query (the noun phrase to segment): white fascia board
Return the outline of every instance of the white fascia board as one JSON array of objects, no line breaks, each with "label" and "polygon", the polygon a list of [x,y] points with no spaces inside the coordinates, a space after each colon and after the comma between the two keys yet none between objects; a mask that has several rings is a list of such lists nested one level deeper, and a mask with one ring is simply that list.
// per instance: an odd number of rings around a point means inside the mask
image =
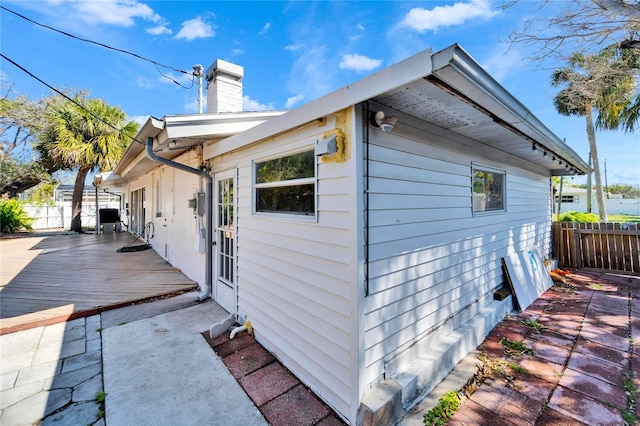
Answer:
[{"label": "white fascia board", "polygon": [[132,162],[135,162],[141,152],[145,150],[146,137],[155,137],[164,129],[164,121],[150,116],[143,125],[126,151],[112,172],[125,176],[123,172]]},{"label": "white fascia board", "polygon": [[196,139],[202,141],[230,136],[236,133],[241,132],[260,124],[274,117],[284,114],[287,111],[262,111],[260,112],[247,112],[215,114],[183,115],[169,116],[165,117],[165,130],[158,138],[159,144],[175,139],[185,139],[183,138]]},{"label": "white fascia board", "polygon": [[585,173],[590,171],[589,167],[580,156],[549,129],[528,109],[495,80],[459,45],[455,44],[433,55],[433,69],[432,73],[435,77],[466,97],[494,114],[502,120],[572,163],[573,166]]},{"label": "white fascia board", "polygon": [[206,148],[204,157],[209,158],[233,151],[301,126],[340,110],[344,109],[425,77],[431,73],[432,66],[431,57],[432,49],[428,49],[398,63],[337,90],[257,126],[217,142]]}]

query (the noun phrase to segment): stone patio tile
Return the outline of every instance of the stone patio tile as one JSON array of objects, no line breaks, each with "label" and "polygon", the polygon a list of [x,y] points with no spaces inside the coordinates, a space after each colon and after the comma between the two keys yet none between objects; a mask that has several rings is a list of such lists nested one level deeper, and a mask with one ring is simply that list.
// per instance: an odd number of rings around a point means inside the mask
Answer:
[{"label": "stone patio tile", "polygon": [[503,327],[502,325],[498,325],[491,331],[487,337],[487,339],[492,340],[499,342],[503,337],[512,340],[517,341],[521,341],[525,336],[528,332],[528,328],[524,327],[519,331],[515,331],[510,328]]},{"label": "stone patio tile", "polygon": [[232,354],[241,350],[255,343],[255,341],[253,337],[247,333],[240,333],[235,336],[234,339],[229,340],[228,337],[229,333],[225,333],[228,339],[220,339],[218,340],[220,343],[214,347],[215,352],[222,358]]},{"label": "stone patio tile", "polygon": [[515,392],[506,387],[493,382],[493,386],[486,384],[482,386],[471,396],[471,400],[480,405],[504,418],[509,418],[513,423],[525,426],[532,424],[542,407],[544,401],[538,401],[527,397],[526,395]]},{"label": "stone patio tile", "polygon": [[6,373],[0,375],[0,391],[2,391],[11,388],[15,385],[18,373],[18,371],[15,371]]},{"label": "stone patio tile", "polygon": [[496,413],[478,404],[471,400],[467,400],[447,424],[449,426],[467,426],[471,425],[478,426],[513,426],[516,424],[509,420],[510,417],[505,418],[501,417]]},{"label": "stone patio tile", "polygon": [[628,297],[624,297],[611,295],[609,295],[605,298],[599,298],[595,296],[593,297],[589,306],[589,311],[593,310],[602,313],[625,315],[628,315]]},{"label": "stone patio tile", "polygon": [[620,386],[623,384],[625,377],[626,366],[617,364],[577,352],[574,352],[571,357],[566,367],[590,376],[604,381],[616,386]]},{"label": "stone patio tile", "polygon": [[294,376],[278,362],[273,362],[265,367],[254,372],[240,379],[240,383],[244,390],[258,407],[272,400],[300,383],[298,379]]},{"label": "stone patio tile", "polygon": [[4,409],[21,401],[40,392],[44,389],[45,384],[45,380],[40,380],[21,385],[16,386],[0,392],[0,410]]},{"label": "stone patio tile", "polygon": [[516,377],[516,381],[515,382],[516,386],[515,390],[533,400],[542,401],[542,402],[547,401],[555,385],[545,380],[539,378],[531,374],[527,374],[515,373]]},{"label": "stone patio tile", "polygon": [[540,333],[532,333],[528,335],[529,339],[569,349],[572,348],[577,336],[569,336],[565,334],[555,332],[547,330]]},{"label": "stone patio tile", "polygon": [[578,338],[575,349],[574,350],[583,354],[592,356],[621,365],[623,365],[627,363],[629,356],[628,351],[622,351],[591,341],[582,338]]},{"label": "stone patio tile", "polygon": [[503,357],[503,348],[501,344],[497,341],[493,340],[486,340],[479,346],[478,351],[481,353],[485,352],[488,357],[499,359]]},{"label": "stone patio tile", "polygon": [[525,339],[523,342],[534,351],[534,357],[553,362],[557,364],[564,365],[569,356],[570,350],[571,349],[550,344],[531,339]]},{"label": "stone patio tile", "polygon": [[62,347],[52,346],[39,347],[33,358],[32,365],[38,365],[53,361],[57,361],[61,359],[78,355],[84,353],[86,348],[84,339],[79,340],[75,340],[64,343]]},{"label": "stone patio tile", "polygon": [[571,390],[585,395],[599,401],[614,405],[620,409],[625,408],[627,398],[624,388],[620,386],[614,386],[609,383],[569,368],[567,368],[560,380],[559,385]]},{"label": "stone patio tile", "polygon": [[222,359],[224,363],[235,378],[239,379],[269,364],[275,360],[274,356],[257,343],[254,343]]},{"label": "stone patio tile", "polygon": [[517,319],[509,317],[499,323],[495,328],[499,327],[502,329],[506,329],[521,335],[524,336],[531,330],[522,323],[523,319]]},{"label": "stone patio tile", "polygon": [[621,351],[629,351],[629,342],[628,338],[612,334],[603,333],[596,327],[591,324],[586,323],[580,332],[580,336],[585,339]]},{"label": "stone patio tile", "polygon": [[561,365],[552,362],[526,357],[522,357],[520,358],[516,358],[512,360],[514,363],[526,369],[533,375],[553,384],[557,383],[560,375],[563,369]]},{"label": "stone patio tile", "polygon": [[76,403],[78,402],[93,401],[96,399],[96,393],[103,390],[103,383],[101,374],[97,374],[88,380],[73,388],[72,401]]},{"label": "stone patio tile", "polygon": [[88,352],[65,359],[63,364],[62,373],[65,373],[82,368],[95,364],[102,362],[102,355],[100,349],[92,352]]},{"label": "stone patio tile", "polygon": [[560,386],[555,391],[548,405],[551,408],[559,412],[567,415],[588,425],[609,426],[621,426],[623,423],[619,412],[582,394]]},{"label": "stone patio tile", "polygon": [[312,426],[331,413],[313,394],[311,394],[303,385],[299,385],[266,404],[260,407],[262,413],[271,426]]},{"label": "stone patio tile", "polygon": [[31,329],[25,330],[18,333],[12,333],[0,335],[0,346],[2,349],[2,353],[3,361],[0,365],[0,372],[3,373],[9,371],[6,366],[2,365],[7,358],[15,356],[22,356],[26,363],[25,367],[30,365],[30,359],[29,354],[33,354],[36,350],[44,329],[44,327],[37,327]]},{"label": "stone patio tile", "polygon": [[16,382],[16,386],[22,385],[30,382],[43,380],[54,377],[55,375],[60,373],[62,365],[62,361],[53,361],[50,362],[26,368],[20,370]]},{"label": "stone patio tile", "polygon": [[62,411],[46,418],[42,421],[41,426],[53,426],[62,424],[75,425],[92,425],[97,419],[97,415],[100,405],[95,402],[84,402],[74,404]]},{"label": "stone patio tile", "polygon": [[78,385],[93,377],[102,373],[102,363],[93,364],[86,367],[70,371],[56,376],[49,381],[47,385],[52,389],[58,388],[73,387]]},{"label": "stone patio tile", "polygon": [[547,426],[551,425],[556,426],[593,426],[591,425],[587,425],[571,417],[561,413],[551,408],[547,407],[537,420],[535,425],[543,426]]},{"label": "stone patio tile", "polygon": [[564,334],[571,336],[575,336],[579,333],[582,326],[582,317],[578,320],[574,321],[568,320],[556,320],[551,318],[546,315],[542,315],[539,319],[538,322],[548,328],[548,330]]},{"label": "stone patio tile", "polygon": [[69,389],[59,389],[50,391],[42,391],[36,394],[30,396],[2,410],[0,417],[0,424],[5,425],[26,425],[35,424],[43,418],[69,403],[71,392]]}]

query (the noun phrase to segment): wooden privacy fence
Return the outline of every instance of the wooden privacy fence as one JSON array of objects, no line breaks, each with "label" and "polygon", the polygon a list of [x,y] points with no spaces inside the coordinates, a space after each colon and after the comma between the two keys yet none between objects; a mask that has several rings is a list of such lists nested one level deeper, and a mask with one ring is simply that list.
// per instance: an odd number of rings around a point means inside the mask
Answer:
[{"label": "wooden privacy fence", "polygon": [[569,268],[591,268],[640,273],[640,226],[636,223],[631,224],[625,223],[587,223],[565,222],[553,222],[553,233],[554,255],[560,267]]}]

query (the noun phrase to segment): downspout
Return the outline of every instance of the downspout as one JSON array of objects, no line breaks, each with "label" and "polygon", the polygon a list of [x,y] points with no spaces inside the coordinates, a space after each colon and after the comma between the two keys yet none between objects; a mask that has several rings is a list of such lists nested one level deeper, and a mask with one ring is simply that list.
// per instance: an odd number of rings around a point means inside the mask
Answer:
[{"label": "downspout", "polygon": [[370,144],[369,135],[369,124],[370,116],[369,103],[364,101],[362,111],[363,141],[365,149],[364,170],[365,179],[364,182],[364,223],[364,258],[364,274],[365,296],[369,296],[369,265],[370,249],[369,245],[370,231],[369,220],[370,222],[370,211],[369,204],[370,200],[369,187],[370,183],[369,170],[370,157],[369,148]]},{"label": "downspout", "polygon": [[211,250],[212,245],[213,227],[213,177],[207,172],[206,168],[197,169],[160,157],[153,152],[153,138],[148,136],[146,144],[146,154],[152,160],[171,167],[193,174],[203,177],[206,181],[207,217],[206,227],[205,246],[206,266],[204,287],[201,291],[198,296],[199,301],[203,301],[211,295],[212,291],[212,280],[213,270]]}]

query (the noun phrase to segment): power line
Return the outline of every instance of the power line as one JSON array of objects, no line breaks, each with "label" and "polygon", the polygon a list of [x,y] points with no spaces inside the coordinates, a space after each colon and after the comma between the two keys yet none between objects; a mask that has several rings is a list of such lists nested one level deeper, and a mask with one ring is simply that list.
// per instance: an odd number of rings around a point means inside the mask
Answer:
[{"label": "power line", "polygon": [[31,19],[19,13],[0,5],[0,9],[7,11],[25,20],[34,24],[50,30],[59,33],[77,40],[97,45],[104,48],[136,57],[137,58],[154,64],[159,73],[164,77],[172,81],[176,84],[186,89],[192,88],[194,83],[194,78],[191,79],[191,87],[184,86],[179,82],[169,76],[164,74],[160,71],[160,67],[170,69],[180,73],[193,76],[192,72],[185,71],[174,67],[162,64],[156,61],[128,51],[123,49],[116,48],[93,40],[82,38]]},{"label": "power line", "polygon": [[82,109],[84,111],[88,113],[92,116],[118,132],[123,135],[127,137],[131,138],[132,141],[145,145],[146,144],[138,140],[133,136],[129,135],[122,130],[113,125],[98,115],[94,113],[61,91],[47,83],[17,63],[6,56],[0,52],[0,57],[6,60],[18,68],[50,89]]}]

